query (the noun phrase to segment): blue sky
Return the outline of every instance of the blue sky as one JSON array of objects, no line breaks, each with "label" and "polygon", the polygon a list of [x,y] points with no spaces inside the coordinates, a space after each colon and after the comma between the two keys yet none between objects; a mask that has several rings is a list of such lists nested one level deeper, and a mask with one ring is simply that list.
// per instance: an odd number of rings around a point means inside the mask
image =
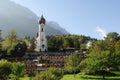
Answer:
[{"label": "blue sky", "polygon": [[104,35],[105,37],[107,33],[112,32],[116,32],[120,34],[120,28],[119,30],[120,24],[120,0],[11,0],[28,8],[33,11],[33,12],[39,16],[41,16],[41,14],[43,14],[47,21],[55,21],[59,23],[60,25],[61,26],[66,29],[66,30],[72,34],[76,34],[89,36],[94,38],[103,39]]}]

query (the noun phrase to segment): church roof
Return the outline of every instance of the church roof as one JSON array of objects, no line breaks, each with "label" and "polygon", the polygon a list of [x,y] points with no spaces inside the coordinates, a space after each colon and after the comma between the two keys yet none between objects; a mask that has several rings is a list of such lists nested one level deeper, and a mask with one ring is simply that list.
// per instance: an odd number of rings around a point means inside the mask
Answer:
[{"label": "church roof", "polygon": [[40,21],[39,19],[39,24],[45,24],[46,22],[45,18],[44,18],[42,14]]}]

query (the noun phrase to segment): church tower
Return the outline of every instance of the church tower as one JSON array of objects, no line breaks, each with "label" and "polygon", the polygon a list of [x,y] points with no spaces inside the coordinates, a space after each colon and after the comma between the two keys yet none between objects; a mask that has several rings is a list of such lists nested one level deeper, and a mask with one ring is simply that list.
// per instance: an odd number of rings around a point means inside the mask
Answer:
[{"label": "church tower", "polygon": [[45,25],[46,21],[44,17],[42,16],[44,15],[42,15],[39,21],[39,27],[38,32],[36,38],[36,51],[40,51],[43,52],[47,51],[47,41],[45,31]]}]

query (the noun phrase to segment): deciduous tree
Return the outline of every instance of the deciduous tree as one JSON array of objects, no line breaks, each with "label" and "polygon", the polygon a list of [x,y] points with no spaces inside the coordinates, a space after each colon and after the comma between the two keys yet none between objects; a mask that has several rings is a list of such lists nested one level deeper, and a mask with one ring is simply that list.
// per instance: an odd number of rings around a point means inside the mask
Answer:
[{"label": "deciduous tree", "polygon": [[76,53],[71,53],[66,61],[65,66],[65,68],[68,72],[73,73],[74,73],[75,76],[75,72],[78,70],[80,62],[80,58],[78,57]]}]

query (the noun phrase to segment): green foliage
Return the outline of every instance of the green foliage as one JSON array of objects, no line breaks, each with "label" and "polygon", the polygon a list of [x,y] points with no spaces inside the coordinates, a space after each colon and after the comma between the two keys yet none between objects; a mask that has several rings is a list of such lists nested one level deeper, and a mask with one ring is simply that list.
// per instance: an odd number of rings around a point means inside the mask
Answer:
[{"label": "green foliage", "polygon": [[[57,36],[53,35],[55,36],[50,36],[46,37],[48,38],[48,44],[51,49],[51,47],[54,48],[59,48],[57,47],[61,48],[63,46],[60,44],[63,44],[63,37],[60,35],[55,35]],[[51,43],[51,41],[52,41],[52,42]]]},{"label": "green foliage", "polygon": [[64,48],[71,48],[80,49],[80,45],[83,44],[87,43],[89,40],[95,40],[97,39],[93,39],[89,37],[81,35],[49,35],[51,36],[47,36],[48,43],[48,47],[51,48],[59,48],[57,49]]},{"label": "green foliage", "polygon": [[33,37],[31,40],[29,36],[24,36],[26,37],[22,38],[22,41],[25,42],[25,43],[27,47],[27,51],[34,51],[35,47],[35,39]]},{"label": "green foliage", "polygon": [[10,76],[12,80],[15,79],[13,80],[19,79],[19,78],[24,76],[25,74],[25,65],[22,63],[18,62],[14,62],[13,64],[12,62],[12,69],[11,67],[12,72]]},{"label": "green foliage", "polygon": [[115,44],[115,52],[119,54],[120,54],[120,40],[118,40]]},{"label": "green foliage", "polygon": [[120,58],[119,60],[120,56],[120,40],[119,40],[115,42],[114,45],[113,50],[111,50],[111,53],[109,61],[111,61],[111,66],[115,68],[119,68],[118,67],[120,64]]},{"label": "green foliage", "polygon": [[41,71],[39,75],[38,73],[35,78],[35,80],[60,80],[62,77],[62,71],[56,68],[48,68],[47,70],[43,71]]},{"label": "green foliage", "polygon": [[96,42],[95,42],[92,47],[91,47],[89,51],[88,58],[87,58],[80,63],[80,66],[84,73],[85,72],[87,74],[95,74],[95,72],[100,71],[101,71],[104,67],[105,71],[110,68],[111,65],[113,65],[113,60],[114,60],[113,56],[109,56],[111,55],[111,52],[110,47],[108,42],[104,40],[100,40]]},{"label": "green foliage", "polygon": [[11,63],[6,60],[0,60],[0,79],[5,80],[7,80],[9,75],[11,72]]},{"label": "green foliage", "polygon": [[10,74],[9,76],[10,80],[17,80],[17,76],[13,74]]},{"label": "green foliage", "polygon": [[109,50],[110,47],[108,42],[104,40],[100,40],[95,42],[94,42],[92,46],[89,48],[89,52],[92,53],[98,53],[98,51],[104,51]]},{"label": "green foliage", "polygon": [[27,49],[26,43],[21,41],[22,42],[20,42],[16,45],[14,46],[14,50],[12,50],[11,55],[13,57],[23,57],[24,56]]},{"label": "green foliage", "polygon": [[111,32],[106,35],[108,36],[104,38],[109,41],[117,40],[119,38],[119,34],[116,32]]},{"label": "green foliage", "polygon": [[96,71],[99,71],[103,69],[104,67],[105,71],[109,66],[109,62],[108,64],[109,61],[108,60],[110,53],[109,51],[102,51],[100,52],[96,53],[98,54],[94,53],[90,53],[88,57],[89,58],[87,58],[83,61],[80,63],[81,69],[83,69],[83,71],[87,74],[95,74]]},{"label": "green foliage", "polygon": [[65,65],[65,70],[70,73],[74,73],[79,71],[79,68],[78,70],[80,62],[80,58],[78,57],[76,53],[71,53],[67,59]]},{"label": "green foliage", "polygon": [[12,31],[8,32],[8,36],[7,34],[5,41],[6,40],[7,43],[8,41],[9,46],[12,47],[17,43],[17,34],[16,30],[10,30]]},{"label": "green foliage", "polygon": [[93,44],[89,49],[89,53],[87,57],[89,58],[87,58],[80,63],[80,67],[83,71],[84,72],[88,74],[95,74],[95,72],[99,72],[100,71],[104,68],[105,69],[104,71],[112,69],[110,68],[117,69],[118,69],[118,67],[120,64],[120,58],[119,60],[120,56],[120,41],[119,34],[118,34],[115,32],[111,32],[110,34],[109,32],[105,40],[100,40],[93,43]]},{"label": "green foliage", "polygon": [[27,49],[27,44],[26,46],[27,41],[26,39],[24,43],[24,38],[23,41],[18,39],[17,34],[15,30],[11,30],[6,37],[5,40],[1,42],[2,48],[2,50],[6,51],[6,54],[3,55],[8,55],[12,57],[22,57],[25,53]]},{"label": "green foliage", "polygon": [[28,50],[30,51],[34,51],[35,47],[35,38],[33,37],[30,41],[30,46]]},{"label": "green foliage", "polygon": [[2,46],[3,50],[6,50],[9,56],[10,53],[11,55],[11,51],[14,50],[14,47],[17,43],[17,34],[15,30],[10,30],[12,31],[8,32],[8,34],[3,42],[2,41]]},{"label": "green foliage", "polygon": [[2,42],[2,46],[3,50],[9,50],[9,48],[12,48],[17,44],[13,42],[11,46],[11,41],[10,43],[9,39],[6,38],[5,41]]},{"label": "green foliage", "polygon": [[81,44],[80,47],[81,51],[82,50],[86,49],[86,44]]},{"label": "green foliage", "polygon": [[[24,77],[18,79],[20,80],[32,80],[30,77],[26,76]],[[33,80],[34,80],[34,79],[33,78]]]}]

